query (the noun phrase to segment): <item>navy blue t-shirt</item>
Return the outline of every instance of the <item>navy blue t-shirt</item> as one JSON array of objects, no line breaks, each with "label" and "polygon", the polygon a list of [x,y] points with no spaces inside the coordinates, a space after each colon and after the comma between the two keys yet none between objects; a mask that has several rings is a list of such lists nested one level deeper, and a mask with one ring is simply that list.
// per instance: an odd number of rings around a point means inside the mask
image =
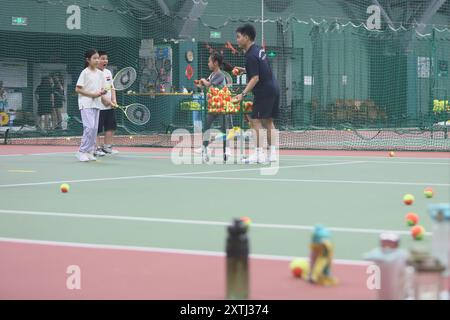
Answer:
[{"label": "navy blue t-shirt", "polygon": [[275,78],[269,65],[268,59],[265,51],[260,47],[254,44],[248,50],[245,55],[246,61],[245,65],[247,76],[247,81],[250,81],[252,77],[259,76],[259,80],[253,90],[253,95],[268,95],[276,93],[279,89],[278,84]]}]

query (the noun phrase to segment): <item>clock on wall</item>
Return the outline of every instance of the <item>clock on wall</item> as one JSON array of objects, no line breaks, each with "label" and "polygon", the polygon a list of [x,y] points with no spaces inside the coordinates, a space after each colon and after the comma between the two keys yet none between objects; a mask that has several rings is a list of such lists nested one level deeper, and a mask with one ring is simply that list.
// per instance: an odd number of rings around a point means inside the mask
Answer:
[{"label": "clock on wall", "polygon": [[192,50],[188,50],[186,53],[186,59],[188,63],[192,63],[194,59],[194,52]]}]

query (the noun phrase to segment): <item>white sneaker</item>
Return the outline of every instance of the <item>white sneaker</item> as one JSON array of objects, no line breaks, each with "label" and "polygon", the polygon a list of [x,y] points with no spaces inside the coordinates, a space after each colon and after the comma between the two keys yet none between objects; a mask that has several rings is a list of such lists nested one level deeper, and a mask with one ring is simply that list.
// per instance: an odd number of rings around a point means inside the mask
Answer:
[{"label": "white sneaker", "polygon": [[258,163],[261,164],[267,163],[268,161],[266,154],[264,152],[260,152],[258,156]]},{"label": "white sneaker", "polygon": [[270,154],[269,158],[269,162],[277,162],[278,160],[278,151],[276,146],[270,146],[270,151],[269,149]]},{"label": "white sneaker", "polygon": [[93,153],[88,153],[86,154],[89,161],[95,161],[97,160],[95,156],[94,157]]},{"label": "white sneaker", "polygon": [[90,161],[90,160],[87,153],[80,153],[82,152],[78,153],[77,158],[78,158],[80,162],[86,162]]},{"label": "white sneaker", "polygon": [[242,136],[245,138],[251,139],[252,137],[252,132],[254,132],[250,129],[248,130],[246,130]]},{"label": "white sneaker", "polygon": [[261,151],[255,151],[247,158],[242,161],[246,164],[257,164],[255,163],[262,164],[267,162],[267,161],[265,153]]},{"label": "white sneaker", "polygon": [[99,157],[105,156],[106,154],[101,148],[97,148],[95,152],[94,151],[94,156]]},{"label": "white sneaker", "polygon": [[106,154],[115,154],[119,153],[119,151],[111,148],[113,147],[111,146],[105,146],[105,144],[102,148],[102,151]]},{"label": "white sneaker", "polygon": [[194,149],[194,153],[197,154],[202,154],[203,152],[204,146],[202,146],[202,147]]},{"label": "white sneaker", "polygon": [[276,152],[271,152],[269,156],[269,162],[277,162],[278,160],[278,156]]}]

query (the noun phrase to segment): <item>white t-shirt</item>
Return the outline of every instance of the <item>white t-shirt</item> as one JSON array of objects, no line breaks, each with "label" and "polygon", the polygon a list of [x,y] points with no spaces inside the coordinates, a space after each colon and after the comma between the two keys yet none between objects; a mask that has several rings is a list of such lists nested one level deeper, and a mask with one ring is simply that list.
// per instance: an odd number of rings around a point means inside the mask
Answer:
[{"label": "white t-shirt", "polygon": [[[103,72],[105,80],[105,88],[107,89],[112,88],[110,89],[114,89],[113,84],[113,78],[112,74],[110,70],[105,68],[102,72]],[[104,97],[110,101],[111,101],[112,97],[112,90],[108,90]],[[106,110],[111,109],[111,106],[105,106],[102,102],[100,110]]]},{"label": "white t-shirt", "polygon": [[[102,71],[98,70],[92,70],[86,67],[81,73],[79,77],[76,85],[81,87],[85,90],[89,92],[98,92],[106,87],[104,75]],[[94,98],[89,97],[79,94],[78,99],[79,109],[91,108],[95,108],[99,109],[102,107],[101,98],[102,97]]]}]

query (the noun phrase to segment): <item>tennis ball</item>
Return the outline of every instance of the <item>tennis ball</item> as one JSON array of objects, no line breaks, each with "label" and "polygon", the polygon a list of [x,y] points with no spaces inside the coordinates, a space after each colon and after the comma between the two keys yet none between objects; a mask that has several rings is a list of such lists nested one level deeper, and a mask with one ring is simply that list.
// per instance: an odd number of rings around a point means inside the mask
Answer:
[{"label": "tennis ball", "polygon": [[306,278],[309,272],[309,263],[307,259],[301,258],[297,258],[293,260],[292,260],[289,267],[293,276],[297,278]]},{"label": "tennis ball", "polygon": [[243,222],[247,229],[249,228],[252,222],[250,218],[248,217],[241,217],[240,221],[241,220]]},{"label": "tennis ball", "polygon": [[413,195],[409,194],[407,194],[403,197],[403,201],[405,205],[412,205],[415,199]]},{"label": "tennis ball", "polygon": [[70,188],[70,186],[68,184],[64,183],[65,184],[61,184],[60,189],[62,193],[66,193],[69,192]]},{"label": "tennis ball", "polygon": [[133,140],[133,136],[129,136],[130,141],[132,138]]},{"label": "tennis ball", "polygon": [[405,218],[408,226],[412,227],[413,226],[417,225],[419,218],[417,214],[411,212],[407,214]]},{"label": "tennis ball", "polygon": [[395,157],[395,152],[394,151],[390,151],[389,153],[389,157]]},{"label": "tennis ball", "polygon": [[69,141],[72,139],[69,137],[67,137],[66,140]]},{"label": "tennis ball", "polygon": [[430,188],[426,188],[424,191],[424,194],[426,198],[432,198],[434,194],[433,189],[429,187]]},{"label": "tennis ball", "polygon": [[411,230],[411,234],[414,240],[421,240],[423,239],[425,234],[425,230],[422,226],[418,225],[415,225]]}]

